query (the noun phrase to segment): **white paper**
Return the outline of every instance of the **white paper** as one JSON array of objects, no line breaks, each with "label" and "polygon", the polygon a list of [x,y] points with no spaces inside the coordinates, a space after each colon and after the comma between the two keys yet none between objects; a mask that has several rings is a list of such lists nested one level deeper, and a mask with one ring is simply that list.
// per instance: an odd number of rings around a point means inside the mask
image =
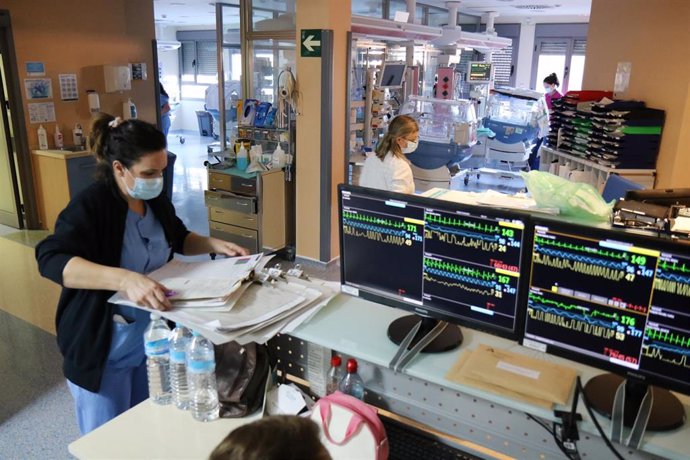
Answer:
[{"label": "white paper", "polygon": [[281,414],[290,415],[298,415],[306,406],[304,399],[300,391],[290,385],[281,385],[269,391],[267,395],[267,405],[266,409],[269,415],[277,415]]},{"label": "white paper", "polygon": [[45,123],[56,122],[54,103],[52,102],[44,102],[42,103],[28,103],[29,119],[31,124]]},{"label": "white paper", "polygon": [[179,300],[198,300],[202,299],[225,300],[239,285],[225,278],[208,278],[204,279],[198,278],[165,278],[159,281],[172,293],[169,298],[172,302]]},{"label": "white paper", "polygon": [[60,96],[62,100],[67,101],[78,100],[77,75],[75,74],[59,74],[58,78],[59,82],[60,90]]},{"label": "white paper", "polygon": [[496,367],[502,370],[533,379],[538,380],[540,375],[539,371],[527,368],[502,361],[498,361]]}]

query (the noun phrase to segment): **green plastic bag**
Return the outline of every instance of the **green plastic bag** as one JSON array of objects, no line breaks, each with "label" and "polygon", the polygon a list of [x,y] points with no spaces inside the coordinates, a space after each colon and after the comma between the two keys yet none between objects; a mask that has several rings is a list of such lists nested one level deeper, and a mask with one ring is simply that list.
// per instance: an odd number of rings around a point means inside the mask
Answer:
[{"label": "green plastic bag", "polygon": [[597,222],[610,220],[614,201],[606,203],[598,191],[592,185],[573,182],[547,172],[538,171],[520,172],[529,192],[539,207],[548,208],[557,208],[562,215]]}]

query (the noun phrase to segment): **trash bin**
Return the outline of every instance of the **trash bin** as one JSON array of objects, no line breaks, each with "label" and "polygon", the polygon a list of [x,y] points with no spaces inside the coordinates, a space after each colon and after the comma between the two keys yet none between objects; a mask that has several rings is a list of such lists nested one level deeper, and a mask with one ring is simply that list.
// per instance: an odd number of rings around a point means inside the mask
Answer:
[{"label": "trash bin", "polygon": [[198,122],[199,132],[200,136],[213,137],[213,120],[212,116],[208,111],[202,110],[197,110],[196,113]]},{"label": "trash bin", "polygon": [[167,165],[163,172],[164,192],[172,201],[173,189],[174,166],[177,156],[171,152],[167,152]]}]

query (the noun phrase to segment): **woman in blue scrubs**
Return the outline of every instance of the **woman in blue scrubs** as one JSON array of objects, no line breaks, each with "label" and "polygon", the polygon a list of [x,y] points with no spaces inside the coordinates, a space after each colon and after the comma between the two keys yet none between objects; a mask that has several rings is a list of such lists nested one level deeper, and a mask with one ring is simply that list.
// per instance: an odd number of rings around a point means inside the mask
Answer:
[{"label": "woman in blue scrubs", "polygon": [[142,335],[149,322],[150,311],[110,304],[107,299],[117,290],[139,305],[156,311],[171,308],[166,287],[145,275],[164,265],[175,252],[187,255],[215,253],[231,256],[246,255],[247,250],[232,243],[189,232],[177,216],[163,189],[162,173],[167,163],[165,136],[152,125],[140,120],[124,120],[103,114],[93,121],[91,145],[100,167],[101,177],[97,182],[73,198],[57,219],[54,233],[37,246],[36,255],[41,274],[63,286],[58,304],[56,319],[57,341],[64,359],[63,370],[74,398],[80,431],[85,434],[149,397]]}]

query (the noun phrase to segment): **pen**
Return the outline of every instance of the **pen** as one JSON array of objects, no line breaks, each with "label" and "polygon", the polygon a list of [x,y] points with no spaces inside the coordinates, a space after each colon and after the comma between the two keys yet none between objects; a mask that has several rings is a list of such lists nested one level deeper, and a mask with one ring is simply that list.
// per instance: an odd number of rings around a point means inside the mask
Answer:
[{"label": "pen", "polygon": [[168,290],[170,291],[166,291],[165,296],[168,297],[172,297],[177,295],[178,294],[177,292],[173,290]]}]

